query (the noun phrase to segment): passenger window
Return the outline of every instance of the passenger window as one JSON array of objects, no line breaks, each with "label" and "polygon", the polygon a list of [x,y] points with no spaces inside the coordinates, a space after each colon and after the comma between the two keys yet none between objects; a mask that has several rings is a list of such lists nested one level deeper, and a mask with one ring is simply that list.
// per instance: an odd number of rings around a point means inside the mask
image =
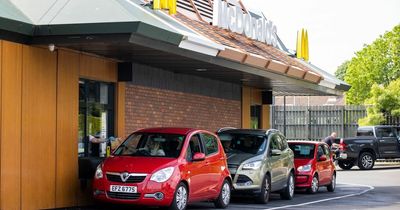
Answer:
[{"label": "passenger window", "polygon": [[277,136],[276,134],[272,136],[271,139],[271,147],[270,145],[271,150],[276,149],[281,150],[281,145],[280,140],[278,136],[278,134]]},{"label": "passenger window", "polygon": [[378,137],[394,137],[394,134],[392,128],[388,127],[389,128],[379,128],[377,129],[377,133]]},{"label": "passenger window", "polygon": [[331,158],[330,157],[330,150],[325,144],[323,147],[325,155],[326,155],[327,159]]},{"label": "passenger window", "polygon": [[199,135],[197,134],[191,137],[189,141],[189,145],[187,151],[186,157],[188,161],[191,161],[193,157],[194,154],[197,153],[202,152],[202,150]]},{"label": "passenger window", "polygon": [[324,155],[325,152],[324,151],[322,147],[323,146],[319,146],[318,148],[317,155],[319,161],[319,158],[323,155]]},{"label": "passenger window", "polygon": [[284,149],[288,148],[288,145],[286,140],[284,136],[280,135],[279,136],[280,140],[281,138],[281,150],[286,150]]},{"label": "passenger window", "polygon": [[204,142],[205,146],[206,156],[212,154],[217,153],[218,151],[218,143],[216,138],[212,135],[204,133],[202,135]]}]

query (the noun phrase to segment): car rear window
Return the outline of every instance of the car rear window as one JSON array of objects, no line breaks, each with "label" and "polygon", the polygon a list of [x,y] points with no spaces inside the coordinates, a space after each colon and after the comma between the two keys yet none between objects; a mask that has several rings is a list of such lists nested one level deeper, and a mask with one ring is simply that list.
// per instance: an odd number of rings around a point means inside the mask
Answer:
[{"label": "car rear window", "polygon": [[355,136],[374,136],[373,129],[371,128],[361,128],[360,130],[360,127],[357,131],[357,135]]},{"label": "car rear window", "polygon": [[293,143],[289,143],[289,146],[292,151],[293,151],[294,155],[295,158],[299,158],[310,159],[314,158],[314,155],[315,145],[311,144],[304,144],[298,143],[300,144]]}]

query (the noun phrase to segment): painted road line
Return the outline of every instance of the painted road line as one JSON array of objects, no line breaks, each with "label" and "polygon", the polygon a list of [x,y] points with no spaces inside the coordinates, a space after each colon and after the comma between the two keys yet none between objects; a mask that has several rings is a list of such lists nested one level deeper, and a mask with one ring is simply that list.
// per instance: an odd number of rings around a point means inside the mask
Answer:
[{"label": "painted road line", "polygon": [[393,172],[398,172],[396,173],[400,172],[400,169],[393,169],[395,170],[392,169],[390,170],[377,171],[380,173],[384,173]]},{"label": "painted road line", "polygon": [[270,208],[265,209],[263,210],[267,210],[284,209],[294,207],[304,206],[312,204],[324,202],[334,200],[340,199],[348,197],[357,196],[365,193],[374,189],[375,189],[373,186],[357,184],[344,183],[340,183],[340,184],[356,186],[360,187],[364,187],[368,188],[368,189],[361,191],[363,192],[356,193],[340,196],[324,199],[308,202],[297,204],[283,206]]}]

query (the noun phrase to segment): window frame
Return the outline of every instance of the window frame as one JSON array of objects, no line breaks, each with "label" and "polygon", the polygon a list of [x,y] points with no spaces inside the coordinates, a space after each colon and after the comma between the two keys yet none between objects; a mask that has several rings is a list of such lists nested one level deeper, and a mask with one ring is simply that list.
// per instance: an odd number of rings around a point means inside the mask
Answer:
[{"label": "window frame", "polygon": [[[200,152],[205,154],[204,151],[205,148],[204,148],[200,133],[195,133],[189,136],[191,137],[188,139],[188,143],[185,156],[185,159],[190,162],[193,162],[193,155],[196,153],[193,153],[190,146],[190,142],[192,141],[192,137],[197,136],[197,138],[199,142]],[[189,157],[188,154],[190,149],[191,154],[192,152],[192,157]]]}]

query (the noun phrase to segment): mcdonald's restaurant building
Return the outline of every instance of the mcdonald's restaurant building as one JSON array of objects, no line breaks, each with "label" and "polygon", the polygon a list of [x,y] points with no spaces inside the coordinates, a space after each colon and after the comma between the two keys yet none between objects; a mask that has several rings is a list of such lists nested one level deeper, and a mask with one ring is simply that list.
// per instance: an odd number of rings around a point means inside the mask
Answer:
[{"label": "mcdonald's restaurant building", "polygon": [[241,1],[201,0],[155,1],[160,6],[148,1],[134,0],[118,0],[54,1],[50,0],[32,1],[2,0],[0,4],[0,171],[0,209],[46,209],[88,205],[92,203],[90,180],[91,176],[83,164],[88,162],[95,163],[103,158],[105,151],[89,143],[89,135],[107,138],[112,136],[125,137],[139,128],[168,126],[201,128],[214,131],[221,127],[270,128],[270,107],[273,102],[273,96],[292,95],[341,95],[349,86],[307,62],[305,57],[297,58],[291,54],[280,40],[276,26],[257,12],[247,10]]}]

